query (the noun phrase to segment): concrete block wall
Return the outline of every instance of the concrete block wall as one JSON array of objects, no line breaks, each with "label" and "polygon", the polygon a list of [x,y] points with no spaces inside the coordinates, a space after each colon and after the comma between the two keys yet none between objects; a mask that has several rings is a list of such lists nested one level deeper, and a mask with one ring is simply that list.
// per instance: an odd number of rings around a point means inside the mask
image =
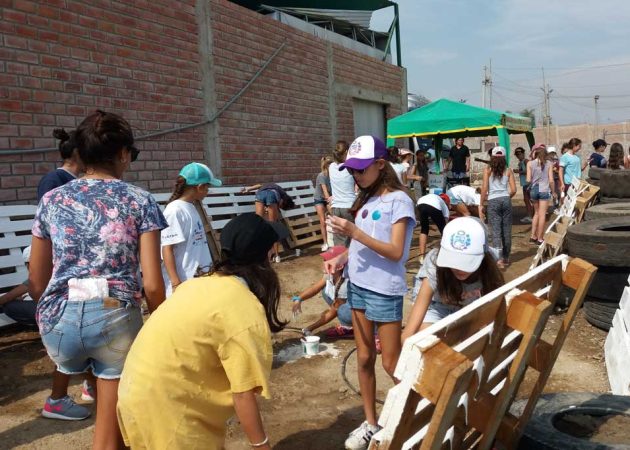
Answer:
[{"label": "concrete block wall", "polygon": [[[74,128],[86,115],[98,108],[119,113],[130,121],[138,136],[202,121],[223,107],[247,82],[282,43],[286,45],[252,86],[213,124],[138,142],[142,154],[125,179],[154,192],[169,191],[181,165],[193,160],[208,162],[227,184],[304,179],[317,174],[320,156],[329,152],[337,139],[353,140],[352,97],[384,102],[389,118],[399,114],[406,105],[405,70],[340,47],[224,0],[147,1],[29,0],[5,0],[0,11],[0,150],[28,150],[56,146],[51,130],[58,127]],[[0,204],[34,202],[35,188],[42,175],[58,165],[58,152],[0,155]]]}]

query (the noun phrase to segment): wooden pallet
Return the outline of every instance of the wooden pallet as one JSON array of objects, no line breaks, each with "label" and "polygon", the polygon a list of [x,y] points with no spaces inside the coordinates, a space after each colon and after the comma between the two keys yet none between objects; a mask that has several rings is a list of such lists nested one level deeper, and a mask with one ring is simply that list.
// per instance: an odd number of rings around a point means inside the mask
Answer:
[{"label": "wooden pallet", "polygon": [[[630,372],[628,369],[628,361],[630,361],[630,287],[626,285],[619,304],[619,308],[616,312],[613,318],[612,324],[605,342],[605,360],[607,371],[612,393],[616,395],[630,395]],[[628,282],[630,285],[630,277]]]},{"label": "wooden pallet", "polygon": [[[314,189],[311,180],[287,182],[278,183],[294,200],[296,206],[293,210],[281,211],[282,219],[289,229],[290,235],[288,246],[292,248],[301,246],[322,240],[319,225],[319,220],[314,205]],[[248,212],[255,212],[255,193],[242,193],[243,186],[225,187],[211,188],[208,195],[202,202],[211,226],[214,232],[215,241],[219,243],[220,232],[230,220],[240,214]],[[163,207],[167,202],[170,194],[165,193],[161,194],[154,194],[156,201]]]},{"label": "wooden pallet", "polygon": [[565,201],[561,207],[560,212],[548,227],[545,233],[542,244],[540,244],[529,268],[531,270],[543,262],[549,260],[562,252],[564,241],[568,227],[583,220],[586,209],[594,204],[600,188],[583,181],[574,178],[573,182],[568,190]]},{"label": "wooden pallet", "polygon": [[[23,249],[31,244],[31,231],[33,220],[37,207],[33,205],[18,205],[14,206],[0,206],[0,294],[8,291],[28,279],[28,271],[22,257],[22,253]],[[0,327],[16,323],[12,319],[5,315],[0,313]]]},{"label": "wooden pallet", "polygon": [[[379,421],[383,429],[372,438],[369,449],[407,449],[436,450],[444,448],[461,449],[490,449],[498,443],[508,449],[515,448],[549,375],[596,270],[594,266],[582,260],[561,255],[494,291],[406,340],[395,373],[400,383],[389,391]],[[575,293],[559,330],[549,341],[540,338],[562,285],[574,289]],[[522,414],[517,417],[509,413],[509,408],[527,371],[531,372],[534,380],[532,387],[526,394],[528,400]]]}]

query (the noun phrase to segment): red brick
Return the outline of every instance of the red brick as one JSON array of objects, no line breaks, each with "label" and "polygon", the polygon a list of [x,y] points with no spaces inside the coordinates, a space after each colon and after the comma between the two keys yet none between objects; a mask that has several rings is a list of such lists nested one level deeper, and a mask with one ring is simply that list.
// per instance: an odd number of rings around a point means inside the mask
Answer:
[{"label": "red brick", "polygon": [[31,124],[32,122],[32,116],[31,114],[21,113],[11,113],[10,115],[10,119],[11,123],[18,124]]},{"label": "red brick", "polygon": [[0,186],[2,189],[11,188],[19,188],[25,186],[25,180],[23,176],[5,176],[0,178]]},{"label": "red brick", "polygon": [[13,175],[30,175],[34,173],[34,171],[33,164],[29,163],[15,163],[17,164],[12,164],[12,171]]},{"label": "red brick", "polygon": [[0,109],[4,110],[13,111],[21,111],[21,107],[22,105],[20,101],[3,99],[0,99]]}]

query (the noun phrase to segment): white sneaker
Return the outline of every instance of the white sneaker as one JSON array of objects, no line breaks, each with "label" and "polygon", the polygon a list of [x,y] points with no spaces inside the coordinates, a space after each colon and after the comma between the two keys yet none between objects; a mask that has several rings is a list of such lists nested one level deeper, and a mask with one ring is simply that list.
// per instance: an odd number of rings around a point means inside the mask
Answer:
[{"label": "white sneaker", "polygon": [[329,245],[326,243],[321,246],[321,252],[325,252],[329,249]]},{"label": "white sneaker", "polygon": [[349,436],[345,442],[345,446],[346,450],[363,450],[367,449],[370,443],[372,436],[382,428],[377,425],[375,426],[367,424],[367,421],[364,421],[358,428],[351,432]]},{"label": "white sneaker", "polygon": [[520,223],[530,224],[532,223],[532,219],[529,217],[525,217],[520,220]]},{"label": "white sneaker", "polygon": [[276,263],[280,263],[281,261],[281,259],[279,255],[276,255],[273,260]]}]

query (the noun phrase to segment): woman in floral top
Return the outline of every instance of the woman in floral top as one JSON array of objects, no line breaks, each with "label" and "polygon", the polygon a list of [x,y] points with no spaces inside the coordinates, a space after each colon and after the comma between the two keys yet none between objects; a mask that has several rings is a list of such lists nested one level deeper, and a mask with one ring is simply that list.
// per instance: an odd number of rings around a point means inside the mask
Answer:
[{"label": "woman in floral top", "polygon": [[[119,180],[137,156],[131,126],[121,117],[114,114],[97,111],[86,118],[76,130],[76,138],[80,156],[86,167],[85,175],[47,193],[40,202],[32,229],[33,239],[29,283],[29,292],[38,303],[37,320],[46,350],[61,373],[76,374],[91,371],[97,379],[97,412],[93,448],[122,447],[122,441],[116,415],[117,392],[120,375],[129,348],[142,325],[140,302],[143,287],[150,311],[155,310],[164,299],[164,284],[161,273],[160,246],[160,231],[168,226],[155,201],[148,192]],[[142,287],[138,270],[142,268]]]}]

